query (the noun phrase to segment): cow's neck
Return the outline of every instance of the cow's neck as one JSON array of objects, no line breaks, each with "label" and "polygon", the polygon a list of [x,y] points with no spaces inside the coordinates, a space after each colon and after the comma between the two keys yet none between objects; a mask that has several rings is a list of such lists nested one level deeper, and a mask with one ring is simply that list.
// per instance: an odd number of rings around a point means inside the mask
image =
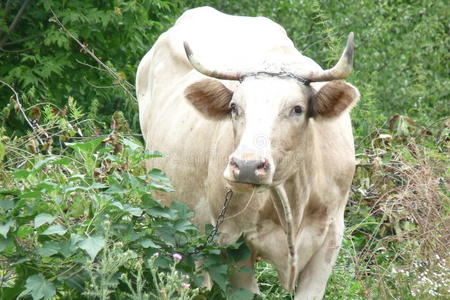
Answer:
[{"label": "cow's neck", "polygon": [[312,193],[317,185],[319,180],[318,176],[323,168],[322,166],[320,142],[315,133],[314,123],[312,123],[304,133],[304,144],[303,155],[299,156],[301,158],[297,164],[297,172],[292,175],[284,184],[284,187],[287,193],[291,207],[294,220],[294,228],[299,229],[301,222],[303,218],[305,209],[307,206]]}]

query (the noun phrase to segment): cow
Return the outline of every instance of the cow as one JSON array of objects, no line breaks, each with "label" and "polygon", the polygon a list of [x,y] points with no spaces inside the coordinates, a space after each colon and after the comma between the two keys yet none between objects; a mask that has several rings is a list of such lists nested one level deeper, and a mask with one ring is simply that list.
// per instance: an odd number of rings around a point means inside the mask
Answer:
[{"label": "cow", "polygon": [[[186,11],[169,30],[161,35],[139,64],[136,80],[140,125],[147,148],[159,150],[167,156],[146,162],[148,168],[157,167],[164,170],[177,191],[165,200],[176,199],[185,203],[195,212],[193,220],[201,229],[207,224],[214,224],[222,208],[226,189],[231,188],[234,192],[224,221],[220,228],[219,242],[224,245],[233,243],[243,236],[252,255],[238,264],[252,269],[257,258],[265,259],[275,267],[282,287],[295,292],[295,299],[321,299],[340,247],[344,228],[344,212],[355,168],[354,144],[349,112],[361,96],[357,88],[343,81],[353,69],[353,34],[350,33],[344,52],[335,66],[326,70],[297,50],[281,26],[265,17],[248,17],[227,15],[209,7],[202,7]],[[259,291],[254,275],[249,272],[235,271],[230,280],[234,288],[244,288],[255,293]],[[283,199],[289,203],[286,208],[279,203]]]}]

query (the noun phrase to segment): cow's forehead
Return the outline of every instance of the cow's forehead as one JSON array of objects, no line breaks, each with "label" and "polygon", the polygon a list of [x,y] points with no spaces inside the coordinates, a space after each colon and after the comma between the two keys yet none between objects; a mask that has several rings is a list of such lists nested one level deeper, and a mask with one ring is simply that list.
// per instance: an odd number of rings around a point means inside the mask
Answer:
[{"label": "cow's forehead", "polygon": [[238,101],[246,103],[255,102],[261,104],[267,103],[283,105],[285,102],[298,101],[302,102],[307,100],[307,87],[303,85],[294,79],[288,78],[281,78],[274,76],[259,76],[257,77],[251,77],[244,80],[236,91],[235,98]]}]

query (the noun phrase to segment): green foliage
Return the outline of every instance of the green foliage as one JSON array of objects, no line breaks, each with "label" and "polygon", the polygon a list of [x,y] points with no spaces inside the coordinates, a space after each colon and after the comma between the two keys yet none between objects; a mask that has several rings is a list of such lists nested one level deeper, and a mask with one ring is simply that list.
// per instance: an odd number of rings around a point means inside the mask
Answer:
[{"label": "green foliage", "polygon": [[[72,39],[51,20],[58,17],[67,29],[71,33],[96,54],[100,60],[119,75],[119,79],[133,82],[138,62],[163,30],[172,22],[173,16],[177,15],[176,2],[163,0],[115,1],[62,1],[40,0],[33,1],[19,14],[24,1],[7,1],[8,7],[0,3],[1,24],[11,24],[17,15],[19,24],[10,32],[0,31],[0,51],[0,78],[21,91],[33,90],[31,97],[23,97],[25,105],[35,104],[39,102],[50,102],[60,106],[67,101],[69,95],[78,101],[85,111],[100,109],[106,120],[116,110],[128,111],[127,118],[137,125],[137,111],[135,100],[121,88],[119,83],[91,57]],[[25,125],[21,120],[7,113],[5,117],[8,128],[22,132],[24,128],[17,125]],[[0,86],[0,97],[5,99],[9,98],[9,91]],[[0,109],[7,103],[1,102]]]},{"label": "green foliage", "polygon": [[[39,299],[61,298],[68,299],[251,299],[255,296],[244,290],[232,291],[227,278],[236,268],[236,262],[249,253],[242,240],[226,248],[204,247],[205,237],[189,220],[192,214],[185,205],[175,201],[169,206],[162,205],[155,192],[167,193],[175,189],[160,169],[144,171],[143,160],[161,157],[161,153],[144,151],[140,140],[130,133],[137,132],[138,116],[132,89],[126,82],[133,82],[138,63],[160,34],[167,29],[184,10],[196,6],[209,5],[231,14],[269,17],[283,26],[298,48],[325,68],[333,65],[341,53],[347,33],[355,32],[356,53],[355,70],[348,80],[361,90],[361,101],[352,112],[359,164],[346,214],[346,230],[343,245],[327,289],[326,299],[426,299],[432,297],[448,298],[448,229],[449,195],[445,188],[448,179],[449,105],[449,10],[445,1],[360,1],[298,0],[254,1],[152,0],[52,1],[48,0],[14,1],[0,3],[0,79],[14,87],[22,103],[18,103],[8,87],[0,82],[0,204],[0,299],[28,298]],[[276,271],[268,263],[258,261],[256,273],[261,291],[257,299],[292,299],[292,295],[279,286]],[[216,284],[210,292],[201,287],[204,270]],[[22,111],[36,126],[32,132],[23,117]],[[202,269],[195,270],[195,262],[203,261]],[[181,260],[173,258],[175,253],[183,255]],[[60,20],[66,31],[55,22]]]},{"label": "green foliage", "polygon": [[[191,299],[196,295],[209,293],[197,287],[203,282],[200,272],[204,269],[219,286],[213,292],[219,297],[232,293],[228,278],[236,261],[249,253],[243,242],[220,249],[212,245],[203,246],[207,238],[190,222],[192,214],[185,204],[174,201],[168,206],[163,205],[154,195],[154,191],[166,193],[174,190],[163,171],[158,169],[144,170],[143,161],[161,157],[161,153],[145,151],[140,141],[115,130],[104,136],[95,138],[81,138],[85,134],[92,135],[96,129],[89,121],[81,124],[76,122],[83,114],[73,102],[68,102],[66,114],[55,114],[46,105],[43,109],[48,124],[41,124],[47,135],[46,143],[51,144],[57,141],[61,147],[53,148],[37,144],[31,153],[24,151],[15,153],[19,146],[37,137],[31,134],[22,138],[13,139],[2,137],[5,142],[6,160],[2,162],[6,168],[0,169],[0,282],[0,298],[6,299],[31,295],[33,299],[49,299],[56,295],[68,299],[78,299],[83,296],[92,299],[126,299],[130,296],[135,299]],[[59,127],[62,123],[76,129],[71,136],[62,135]],[[206,261],[202,269],[196,270],[195,262]],[[118,118],[113,118],[112,124],[118,124]],[[240,296],[247,292],[237,291]]]}]

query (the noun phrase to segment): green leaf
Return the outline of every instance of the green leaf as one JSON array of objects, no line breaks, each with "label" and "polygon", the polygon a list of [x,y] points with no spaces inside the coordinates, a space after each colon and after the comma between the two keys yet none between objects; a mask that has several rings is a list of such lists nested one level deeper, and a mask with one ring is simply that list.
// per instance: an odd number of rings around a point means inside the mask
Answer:
[{"label": "green leaf", "polygon": [[19,179],[24,179],[28,177],[32,172],[26,169],[22,169],[18,170],[14,172],[13,173],[13,177]]},{"label": "green leaf", "polygon": [[155,206],[156,207],[149,208],[145,210],[150,216],[157,217],[162,217],[164,218],[173,220],[176,219],[176,214],[172,211],[165,207],[161,207]]},{"label": "green leaf", "polygon": [[1,237],[0,238],[0,252],[1,252],[7,248],[13,245],[13,240],[11,238],[5,239]]},{"label": "green leaf", "polygon": [[109,186],[107,185],[102,183],[96,182],[93,183],[93,184],[89,186],[89,188],[94,189],[101,189],[106,188]]},{"label": "green leaf", "polygon": [[142,158],[147,159],[158,158],[163,157],[163,154],[157,151],[153,151],[145,150],[144,155],[144,157]]},{"label": "green leaf", "polygon": [[150,239],[145,239],[140,242],[141,246],[145,248],[160,248],[160,246],[155,243]]},{"label": "green leaf", "polygon": [[59,251],[63,256],[67,258],[71,256],[79,248],[79,244],[83,241],[82,237],[76,234],[71,234],[70,240],[61,242]]},{"label": "green leaf", "polygon": [[126,138],[123,138],[122,142],[123,142],[124,146],[125,145],[133,151],[135,151],[137,149],[142,148],[142,145],[138,144],[133,141],[130,140]]},{"label": "green leaf", "polygon": [[30,295],[31,293],[33,300],[38,300],[43,298],[46,299],[50,299],[57,294],[53,284],[47,281],[43,275],[39,273],[40,274],[33,275],[28,278],[25,285],[26,290],[22,292],[19,296],[19,298],[23,296]]},{"label": "green leaf", "polygon": [[97,139],[93,139],[87,142],[81,143],[67,143],[65,144],[73,149],[77,150],[86,155],[92,154],[96,148],[100,145],[103,140],[103,138],[95,138]]},{"label": "green leaf", "polygon": [[38,215],[37,215],[34,220],[34,228],[38,228],[44,224],[48,224],[50,225],[56,218],[56,217],[46,213],[42,213]]},{"label": "green leaf", "polygon": [[18,196],[22,199],[35,198],[40,198],[42,194],[40,191],[27,191],[29,192],[25,192]]},{"label": "green leaf", "polygon": [[134,216],[141,216],[143,211],[142,210],[142,209],[135,207],[130,207],[126,209],[127,212]]},{"label": "green leaf", "polygon": [[34,171],[40,170],[43,167],[49,164],[50,162],[55,160],[56,158],[53,156],[51,156],[39,161],[34,165],[33,170]]},{"label": "green leaf", "polygon": [[57,224],[51,226],[42,233],[42,235],[51,235],[56,234],[61,236],[65,234],[67,230],[66,229],[66,228],[61,225]]},{"label": "green leaf", "polygon": [[216,282],[223,291],[226,291],[226,287],[228,283],[228,274],[227,276],[228,266],[226,265],[219,265],[217,266],[212,266],[208,267],[208,272],[213,280],[215,282]]},{"label": "green leaf", "polygon": [[196,228],[190,221],[186,220],[177,220],[175,224],[174,223],[174,227],[177,231],[181,232],[185,232],[189,230],[195,230]]},{"label": "green leaf", "polygon": [[15,225],[15,221],[13,220],[9,220],[9,221],[5,223],[1,223],[0,226],[0,235],[4,235],[3,236],[6,240],[7,236],[7,235],[11,227],[13,227]]},{"label": "green leaf", "polygon": [[163,172],[159,169],[154,168],[148,173],[149,177],[154,181],[150,183],[151,187],[155,189],[164,191],[169,192],[175,191],[171,184],[169,180],[166,176],[164,172]]},{"label": "green leaf", "polygon": [[94,260],[99,251],[105,246],[105,239],[101,236],[94,236],[92,237],[88,237],[81,242],[79,246],[79,248],[80,248],[86,251],[92,260]]},{"label": "green leaf", "polygon": [[60,243],[52,241],[42,244],[44,245],[37,250],[38,254],[44,257],[49,257],[53,255],[58,253],[61,249],[61,247]]},{"label": "green leaf", "polygon": [[15,207],[15,203],[14,200],[10,199],[6,199],[8,200],[0,200],[0,208],[4,210],[8,210],[13,208]]},{"label": "green leaf", "polygon": [[61,165],[67,165],[71,163],[71,159],[70,159],[67,157],[63,157],[61,158],[56,160],[52,162],[52,164]]}]

